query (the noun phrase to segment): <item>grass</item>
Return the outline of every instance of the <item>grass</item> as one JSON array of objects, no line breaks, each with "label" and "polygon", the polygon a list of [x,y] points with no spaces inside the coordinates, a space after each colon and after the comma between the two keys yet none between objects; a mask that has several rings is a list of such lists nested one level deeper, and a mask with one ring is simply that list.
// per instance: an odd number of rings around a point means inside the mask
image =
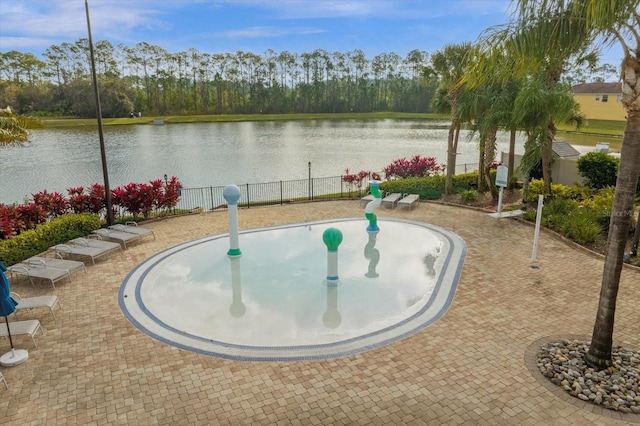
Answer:
[{"label": "grass", "polygon": [[572,126],[564,125],[558,125],[558,130],[569,132],[585,132],[604,135],[622,135],[625,129],[626,121],[598,120],[591,119],[586,121],[584,125],[578,129]]},{"label": "grass", "polygon": [[[362,119],[439,119],[448,120],[450,116],[439,114],[382,112],[374,113],[328,113],[306,114],[239,114],[217,115],[180,115],[139,117],[131,118],[127,117],[117,118],[103,118],[103,126],[127,125],[136,124],[152,124],[155,119],[160,119],[167,123],[226,122],[255,121],[282,121],[301,120]],[[98,122],[94,119],[87,119],[61,118],[47,118],[42,120],[47,128],[80,127],[96,126]]]},{"label": "grass", "polygon": [[626,121],[596,120],[587,120],[586,124],[578,129],[574,127],[566,125],[558,125],[558,132],[557,139],[562,140],[566,140],[571,143],[577,145],[594,146],[599,142],[607,142],[611,151],[620,151],[622,143],[622,138],[626,124]]}]

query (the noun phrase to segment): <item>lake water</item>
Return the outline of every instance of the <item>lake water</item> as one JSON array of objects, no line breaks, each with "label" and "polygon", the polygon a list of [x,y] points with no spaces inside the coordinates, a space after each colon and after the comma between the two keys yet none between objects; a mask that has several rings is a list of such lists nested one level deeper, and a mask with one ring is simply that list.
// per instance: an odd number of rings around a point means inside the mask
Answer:
[{"label": "lake water", "polygon": [[[446,163],[448,121],[372,119],[366,120],[320,120],[131,125],[104,128],[104,134],[110,186],[114,188],[132,182],[138,183],[175,175],[186,188],[217,186],[232,184],[259,183],[309,178],[309,168],[313,177],[341,176],[348,167],[354,174],[361,170],[380,172],[395,159],[417,155],[436,157],[438,162]],[[0,145],[0,203],[20,202],[41,190],[57,191],[66,196],[68,188],[103,182],[98,133],[96,128],[33,130],[30,143],[21,147]],[[457,161],[457,172],[475,169],[477,164],[477,140],[469,140],[469,132],[461,132]],[[498,151],[508,151],[509,134],[502,131],[498,136]],[[515,153],[523,153],[523,137],[519,136]]]}]

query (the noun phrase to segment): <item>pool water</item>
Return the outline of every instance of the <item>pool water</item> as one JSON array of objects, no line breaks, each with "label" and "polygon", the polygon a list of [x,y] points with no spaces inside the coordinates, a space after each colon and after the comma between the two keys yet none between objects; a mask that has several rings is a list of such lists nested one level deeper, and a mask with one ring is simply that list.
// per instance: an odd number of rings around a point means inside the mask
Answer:
[{"label": "pool water", "polygon": [[[230,242],[228,234],[210,236],[178,245],[155,255],[138,265],[124,280],[119,295],[120,306],[126,317],[139,329],[151,337],[182,349],[230,359],[263,361],[329,358],[356,353],[386,344],[418,331],[439,318],[451,303],[465,256],[466,245],[455,233],[423,223],[388,219],[378,221],[379,233],[366,232],[368,221],[361,219],[342,219],[244,231],[239,236],[240,257],[232,258],[226,255]],[[327,281],[327,249],[321,237],[327,228],[338,228],[344,236],[338,250],[338,285]]]}]

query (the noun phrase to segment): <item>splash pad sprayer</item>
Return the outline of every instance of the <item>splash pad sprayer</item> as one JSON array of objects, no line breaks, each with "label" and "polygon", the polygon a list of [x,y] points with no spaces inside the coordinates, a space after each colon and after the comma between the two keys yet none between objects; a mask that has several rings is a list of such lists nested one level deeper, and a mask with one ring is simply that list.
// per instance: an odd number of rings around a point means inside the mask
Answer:
[{"label": "splash pad sprayer", "polygon": [[338,270],[338,247],[341,243],[343,239],[343,236],[341,231],[335,228],[328,228],[323,233],[322,238],[324,243],[327,247],[327,272],[326,283],[330,285],[338,285],[339,281]]},{"label": "splash pad sprayer", "polygon": [[239,188],[235,185],[226,185],[223,190],[223,198],[227,201],[228,207],[229,234],[230,242],[230,248],[226,254],[230,257],[239,257],[242,253],[239,247],[238,213],[238,208],[237,204],[240,198],[241,193]]},{"label": "splash pad sprayer", "polygon": [[381,204],[382,200],[381,194],[379,190],[379,182],[374,180],[369,182],[371,195],[372,194],[375,198],[367,204],[365,208],[365,216],[369,221],[369,225],[367,228],[367,232],[378,232],[379,228],[377,225],[377,218],[373,210]]}]

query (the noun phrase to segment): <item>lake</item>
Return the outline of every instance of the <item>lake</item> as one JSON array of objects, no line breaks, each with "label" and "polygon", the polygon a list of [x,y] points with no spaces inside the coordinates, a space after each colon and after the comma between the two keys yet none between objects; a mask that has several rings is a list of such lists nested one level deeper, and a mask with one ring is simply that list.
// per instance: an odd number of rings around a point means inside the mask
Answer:
[{"label": "lake", "polygon": [[[417,155],[435,157],[440,164],[446,162],[448,120],[380,119],[350,120],[314,120],[130,125],[104,128],[105,147],[111,188],[133,182],[140,183],[175,175],[186,188],[260,183],[308,178],[310,170],[312,177],[341,176],[348,169],[353,173],[363,170],[380,172],[395,159]],[[103,183],[103,178],[97,127],[32,130],[31,142],[21,146],[0,146],[0,203],[21,202],[32,194],[43,190],[59,192],[66,196],[68,188]],[[469,132],[462,131],[460,138],[457,161],[457,173],[477,167],[477,139],[469,140]],[[501,131],[498,136],[498,151],[508,151],[509,134]],[[523,153],[523,137],[519,134],[516,153]]]}]

